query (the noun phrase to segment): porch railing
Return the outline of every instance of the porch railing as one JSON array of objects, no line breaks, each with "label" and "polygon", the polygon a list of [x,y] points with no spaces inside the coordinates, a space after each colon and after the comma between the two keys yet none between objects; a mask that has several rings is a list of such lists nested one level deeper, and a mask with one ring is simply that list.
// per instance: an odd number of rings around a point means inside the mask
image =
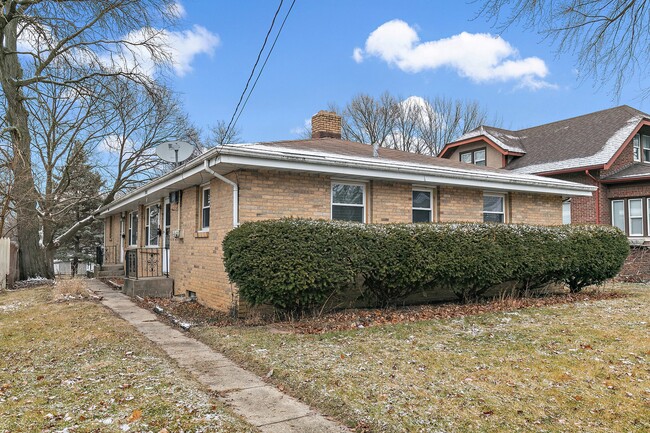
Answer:
[{"label": "porch railing", "polygon": [[[135,279],[151,277],[169,277],[168,268],[169,270],[169,257],[168,250],[158,247],[146,247],[130,249],[125,252],[125,271],[126,277]],[[163,264],[164,259],[167,263]],[[166,250],[167,254],[164,253]]]}]

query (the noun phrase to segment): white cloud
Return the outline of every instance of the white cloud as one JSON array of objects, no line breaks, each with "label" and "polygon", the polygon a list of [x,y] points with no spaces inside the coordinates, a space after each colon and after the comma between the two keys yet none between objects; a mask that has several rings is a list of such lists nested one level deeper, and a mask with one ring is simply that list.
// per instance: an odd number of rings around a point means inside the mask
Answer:
[{"label": "white cloud", "polygon": [[357,47],[353,50],[353,54],[352,57],[356,63],[361,63],[363,60],[363,51],[362,49]]},{"label": "white cloud", "polygon": [[302,127],[295,127],[290,129],[290,134],[295,135],[302,136],[307,134],[311,129],[311,120],[312,119],[309,118],[305,119]]},{"label": "white cloud", "polygon": [[200,25],[194,25],[192,29],[180,31],[170,31],[151,28],[145,28],[129,33],[125,38],[126,43],[117,55],[102,57],[103,63],[109,67],[138,72],[151,76],[155,74],[159,62],[152,53],[143,43],[156,45],[166,56],[171,63],[172,68],[177,76],[181,77],[192,71],[192,63],[196,56],[203,54],[213,55],[215,49],[220,43],[220,37]]},{"label": "white cloud", "polygon": [[108,153],[115,153],[119,154],[121,151],[126,154],[133,153],[135,150],[135,142],[129,138],[120,135],[112,134],[103,138],[99,143],[99,150]]},{"label": "white cloud", "polygon": [[465,32],[446,38],[425,42],[420,41],[417,31],[402,20],[392,20],[380,26],[370,34],[365,43],[365,49],[358,48],[354,50],[353,58],[359,63],[365,57],[373,56],[380,58],[390,65],[394,65],[406,72],[416,73],[426,70],[433,70],[445,67],[455,70],[460,76],[468,78],[475,82],[504,81],[519,81],[519,86],[534,89],[547,88],[555,86],[542,80],[549,74],[545,61],[537,57],[520,58],[517,50],[501,37],[483,33],[474,34]]},{"label": "white cloud", "polygon": [[173,17],[179,19],[185,18],[187,14],[185,9],[181,2],[177,1],[167,6],[167,13]]}]

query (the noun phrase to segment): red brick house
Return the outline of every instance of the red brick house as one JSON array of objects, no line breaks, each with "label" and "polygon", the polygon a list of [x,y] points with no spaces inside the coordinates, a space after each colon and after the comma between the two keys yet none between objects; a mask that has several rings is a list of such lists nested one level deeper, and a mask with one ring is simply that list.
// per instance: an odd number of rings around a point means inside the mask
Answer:
[{"label": "red brick house", "polygon": [[126,264],[125,290],[131,294],[166,286],[172,293],[196,296],[200,302],[216,309],[235,310],[240,308],[237,290],[229,281],[222,262],[222,240],[227,232],[243,222],[286,217],[344,220],[371,223],[468,221],[473,222],[487,221],[554,225],[562,223],[562,201],[564,197],[588,198],[595,187],[550,178],[510,172],[497,168],[472,166],[459,162],[382,148],[375,157],[372,145],[341,140],[341,119],[333,113],[320,112],[312,118],[312,139],[220,146],[107,205],[99,212],[105,223],[105,245],[106,263]]},{"label": "red brick house", "polygon": [[595,186],[598,190],[590,197],[569,197],[564,201],[563,222],[615,225],[627,233],[632,243],[643,243],[650,240],[650,116],[626,105],[560,121],[515,131],[483,126],[471,131],[443,148],[440,157],[461,162],[481,164],[515,173],[531,174]]}]

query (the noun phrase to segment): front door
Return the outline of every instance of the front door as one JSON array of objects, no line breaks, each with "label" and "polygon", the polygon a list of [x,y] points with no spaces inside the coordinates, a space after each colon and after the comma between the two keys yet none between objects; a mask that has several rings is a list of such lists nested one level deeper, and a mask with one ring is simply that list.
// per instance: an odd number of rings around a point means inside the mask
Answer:
[{"label": "front door", "polygon": [[170,254],[170,236],[171,214],[170,203],[168,197],[164,201],[163,213],[164,228],[162,231],[163,241],[162,239],[163,253],[162,261],[163,273],[167,276],[169,272]]}]

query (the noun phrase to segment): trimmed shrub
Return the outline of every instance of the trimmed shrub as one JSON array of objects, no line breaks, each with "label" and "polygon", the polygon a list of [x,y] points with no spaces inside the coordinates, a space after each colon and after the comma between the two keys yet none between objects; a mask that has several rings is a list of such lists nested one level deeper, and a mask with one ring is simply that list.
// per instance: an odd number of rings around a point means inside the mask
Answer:
[{"label": "trimmed shrub", "polygon": [[297,219],[283,219],[248,223],[231,231],[224,240],[224,262],[231,281],[238,285],[242,298],[252,304],[268,304],[285,311],[299,311],[321,306],[331,297],[351,287],[359,275],[363,278],[366,295],[377,305],[386,306],[422,290],[450,289],[463,301],[475,299],[493,286],[513,280],[523,292],[555,281],[567,284],[572,292],[580,291],[584,286],[600,283],[618,273],[629,251],[627,239],[620,230],[607,226],[568,226],[548,227],[483,223],[369,225]]},{"label": "trimmed shrub", "polygon": [[322,221],[316,221],[292,219],[277,220],[246,223],[228,233],[223,242],[225,268],[229,275],[230,280],[236,283],[241,297],[252,305],[267,304],[284,311],[298,311],[307,310],[321,305],[333,294],[348,287],[354,282],[357,272],[352,265],[350,243],[351,231],[342,228],[340,224],[329,224]]},{"label": "trimmed shrub", "polygon": [[572,293],[580,292],[584,287],[600,283],[617,275],[629,253],[630,249],[629,243],[625,235],[617,228],[609,226],[572,226],[568,232],[567,238],[563,243],[566,256],[562,276],[558,280],[566,283]]}]

